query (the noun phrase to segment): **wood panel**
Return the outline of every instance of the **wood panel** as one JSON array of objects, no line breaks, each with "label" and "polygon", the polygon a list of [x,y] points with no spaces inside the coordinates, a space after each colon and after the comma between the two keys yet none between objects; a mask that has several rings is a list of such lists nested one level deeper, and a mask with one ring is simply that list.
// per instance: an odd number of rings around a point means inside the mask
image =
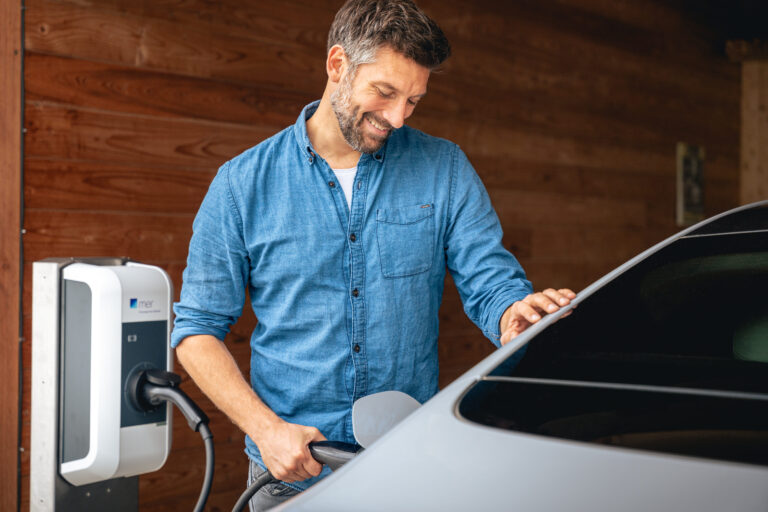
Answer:
[{"label": "wood panel", "polygon": [[192,215],[131,214],[123,212],[88,212],[61,210],[28,210],[25,216],[25,226],[26,232],[24,240],[25,260],[30,262],[49,257],[62,257],[128,256],[139,261],[157,260],[161,254],[162,262],[185,262],[187,253],[188,243],[191,233]]},{"label": "wood panel", "polygon": [[740,200],[742,204],[768,199],[768,131],[768,56],[761,59],[746,61],[742,63],[742,98],[741,117],[742,121],[741,134],[741,173]]},{"label": "wood panel", "polygon": [[168,117],[194,118],[267,127],[277,130],[294,122],[300,109],[315,98],[313,94],[297,93],[262,85],[241,85],[123,66],[41,54],[31,54],[25,61],[26,100],[96,108],[103,110]]},{"label": "wood panel", "polygon": [[0,94],[4,105],[0,111],[0,224],[0,309],[3,313],[0,323],[0,372],[4,376],[0,381],[0,482],[0,510],[16,510],[18,504],[19,456],[20,340],[20,313],[21,249],[20,233],[22,209],[21,201],[22,165],[21,143],[22,109],[22,42],[21,33],[22,15],[20,2],[6,1],[0,3]]},{"label": "wood panel", "polygon": [[25,157],[40,157],[149,165],[174,166],[187,169],[195,168],[208,171],[271,135],[272,131],[257,127],[150,117],[79,108],[71,108],[55,104],[27,102],[25,116],[26,135],[25,142]]},{"label": "wood panel", "polygon": [[[27,6],[26,25],[26,45],[31,51],[77,57],[85,60],[104,61],[195,76],[227,80],[242,83],[256,82],[275,87],[284,87],[293,90],[321,90],[325,80],[324,67],[308,64],[324,57],[323,47],[316,44],[310,49],[302,45],[285,45],[286,35],[259,40],[252,36],[260,32],[254,30],[251,35],[235,34],[228,28],[218,29],[202,20],[195,23],[185,23],[143,16],[96,2],[86,6],[77,3],[46,0],[31,0]],[[119,7],[128,6],[130,2],[121,2]],[[263,10],[263,16],[268,17],[269,10]]]},{"label": "wood panel", "polygon": [[[710,215],[738,204],[740,69],[714,48],[713,32],[685,12],[679,3],[659,1],[559,0],[555,2],[423,0],[419,3],[442,24],[455,53],[430,81],[429,92],[408,124],[460,144],[486,184],[505,231],[503,243],[517,255],[536,287],[565,286],[581,289],[634,255],[674,232],[675,143],[682,140],[707,147],[705,209]],[[150,3],[121,0],[26,0],[25,115],[25,269],[36,259],[51,256],[126,255],[167,269],[179,294],[193,216],[217,168],[228,159],[293,123],[303,105],[322,94],[326,31],[341,0],[156,0]],[[172,454],[164,470],[140,478],[141,510],[190,509],[199,489],[203,456],[198,436],[177,416]],[[440,317],[440,385],[447,384],[494,348],[464,315],[458,293],[448,277]],[[246,469],[241,433],[204,397],[180,367],[186,390],[210,413],[217,451],[217,475],[208,509],[229,509],[243,487]],[[245,375],[249,364],[249,338],[256,321],[248,306],[226,341]],[[23,348],[22,446],[28,446],[29,349]],[[21,454],[22,508],[28,506],[28,456]],[[24,332],[29,332],[30,278],[24,275]]]},{"label": "wood panel", "polygon": [[30,209],[105,211],[139,213],[176,213],[195,214],[214,175],[212,170],[194,170],[96,162],[90,162],[28,157],[25,168],[25,206]]}]

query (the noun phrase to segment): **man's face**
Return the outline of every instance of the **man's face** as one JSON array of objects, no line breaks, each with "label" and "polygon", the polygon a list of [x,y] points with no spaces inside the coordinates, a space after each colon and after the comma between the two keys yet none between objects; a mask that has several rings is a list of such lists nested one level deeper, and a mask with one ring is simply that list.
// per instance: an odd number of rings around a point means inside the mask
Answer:
[{"label": "man's face", "polygon": [[364,153],[374,153],[380,149],[394,129],[400,128],[412,113],[417,103],[425,94],[430,71],[413,61],[387,47],[378,49],[375,63],[359,65],[351,74],[348,67],[342,76],[338,86],[331,96],[331,106],[338,120],[341,131],[347,143],[355,150]]}]

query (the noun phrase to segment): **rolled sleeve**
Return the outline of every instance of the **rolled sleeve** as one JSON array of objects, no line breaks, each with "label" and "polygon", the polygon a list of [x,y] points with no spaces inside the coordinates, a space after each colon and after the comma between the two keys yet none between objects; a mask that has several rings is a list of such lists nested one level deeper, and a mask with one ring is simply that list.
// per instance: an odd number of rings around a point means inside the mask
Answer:
[{"label": "rolled sleeve", "polygon": [[249,262],[243,239],[242,219],[231,189],[229,164],[224,164],[212,182],[194,221],[187,264],[183,274],[183,284],[179,303],[174,304],[175,321],[170,345],[175,348],[185,338],[192,335],[207,334],[223,340],[232,325],[241,315],[245,299]]},{"label": "rolled sleeve", "polygon": [[532,287],[518,261],[502,244],[502,230],[485,188],[463,152],[457,147],[455,153],[451,184],[448,227],[446,233],[446,254],[448,268],[454,279],[467,315],[495,345],[500,346],[499,322],[504,312],[509,306],[532,292]]}]

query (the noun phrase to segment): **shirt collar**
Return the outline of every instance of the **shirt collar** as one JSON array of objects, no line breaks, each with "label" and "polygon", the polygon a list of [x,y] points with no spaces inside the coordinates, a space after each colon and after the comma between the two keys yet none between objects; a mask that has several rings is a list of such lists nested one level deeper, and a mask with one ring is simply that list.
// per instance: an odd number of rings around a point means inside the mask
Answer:
[{"label": "shirt collar", "polygon": [[[320,100],[316,100],[306,105],[302,110],[293,128],[295,138],[299,146],[299,149],[310,164],[314,162],[316,155],[307,133],[306,122],[315,112],[319,106]],[[363,154],[361,157],[361,162],[368,160],[373,160],[379,163],[383,163],[387,146],[389,142],[388,140],[375,154]]]}]

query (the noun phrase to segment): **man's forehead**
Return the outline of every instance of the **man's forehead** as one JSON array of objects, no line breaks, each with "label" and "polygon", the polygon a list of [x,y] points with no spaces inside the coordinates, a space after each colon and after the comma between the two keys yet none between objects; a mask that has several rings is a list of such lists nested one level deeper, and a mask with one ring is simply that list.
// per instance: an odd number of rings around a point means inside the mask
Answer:
[{"label": "man's forehead", "polygon": [[430,74],[430,70],[422,66],[411,59],[387,46],[377,49],[375,61],[371,63],[361,65],[358,72],[363,75],[368,84],[386,88],[406,94],[410,97],[426,95],[426,87]]}]

